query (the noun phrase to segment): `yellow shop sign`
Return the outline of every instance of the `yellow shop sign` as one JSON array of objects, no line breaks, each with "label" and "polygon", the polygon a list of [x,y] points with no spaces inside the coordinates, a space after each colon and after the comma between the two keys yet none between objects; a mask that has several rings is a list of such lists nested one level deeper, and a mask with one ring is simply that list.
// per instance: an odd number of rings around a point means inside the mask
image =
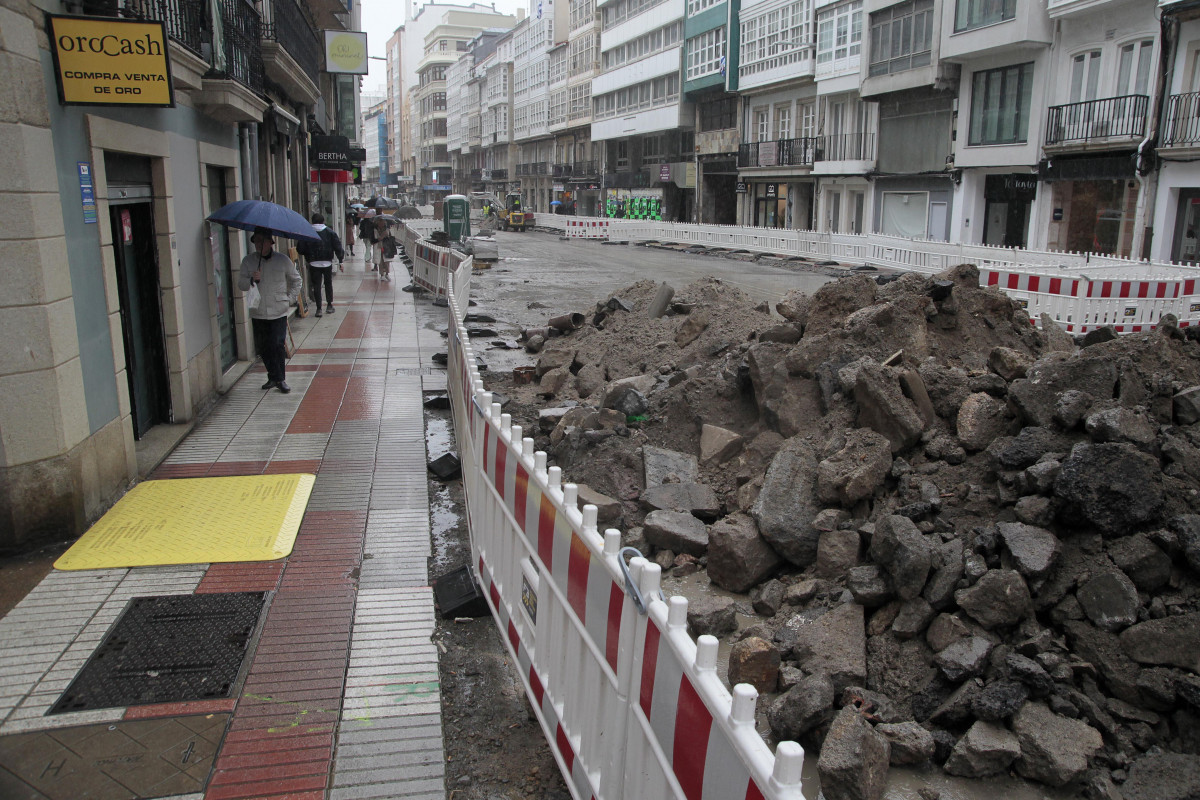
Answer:
[{"label": "yellow shop sign", "polygon": [[162,106],[174,106],[168,55],[168,41],[163,23],[121,20],[106,18],[48,15],[48,23],[60,100],[64,104]]},{"label": "yellow shop sign", "polygon": [[332,73],[367,74],[368,66],[367,36],[365,32],[325,30],[326,71]]}]

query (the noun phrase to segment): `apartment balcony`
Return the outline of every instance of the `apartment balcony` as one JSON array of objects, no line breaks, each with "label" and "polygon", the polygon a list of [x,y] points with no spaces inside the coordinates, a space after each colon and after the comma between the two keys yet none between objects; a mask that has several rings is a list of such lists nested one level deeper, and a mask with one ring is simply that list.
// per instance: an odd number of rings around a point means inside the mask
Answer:
[{"label": "apartment balcony", "polygon": [[469,171],[469,180],[473,182],[481,182],[486,179],[484,177],[485,170],[479,169],[474,169]]},{"label": "apartment balcony", "polygon": [[1149,97],[1144,95],[1127,95],[1118,97],[1049,107],[1048,114],[1045,147],[1049,150],[1093,149],[1132,144],[1142,139],[1145,134]]},{"label": "apartment balcony", "polygon": [[528,163],[522,163],[517,165],[516,172],[516,176],[527,176],[532,174],[531,167],[532,169],[532,164]]},{"label": "apartment balcony", "polygon": [[195,103],[211,116],[229,123],[261,121],[269,104],[262,97],[264,89],[264,68],[260,43],[262,25],[260,16],[254,5],[246,0],[212,0],[219,10],[222,29],[212,45],[211,68],[203,79],[201,90],[194,95]]},{"label": "apartment balcony", "polygon": [[318,84],[322,58],[322,44],[310,15],[294,0],[270,0],[271,21],[262,27],[262,57],[266,76],[279,85],[294,99],[306,105],[315,105],[320,96]]},{"label": "apartment balcony", "polygon": [[815,161],[875,161],[875,133],[863,132],[816,137],[817,147],[815,157]]},{"label": "apartment balcony", "polygon": [[737,164],[739,168],[785,167],[811,167],[816,159],[817,144],[821,140],[811,137],[804,137],[760,142],[746,143],[739,145]]},{"label": "apartment balcony", "polygon": [[1188,148],[1200,148],[1200,91],[1184,94],[1172,95],[1168,103],[1167,116],[1159,148],[1183,149]]},{"label": "apartment balcony", "polygon": [[576,162],[573,166],[573,177],[599,177],[600,173],[598,161]]},{"label": "apartment balcony", "polygon": [[1110,8],[1119,4],[1122,0],[1047,0],[1047,11],[1051,19],[1071,16],[1083,12],[1105,14],[1105,5]]},{"label": "apartment balcony", "polygon": [[497,182],[507,181],[509,176],[509,171],[506,169],[494,169],[490,170],[490,180]]},{"label": "apartment balcony", "polygon": [[536,162],[532,164],[532,175],[546,175],[550,173],[550,164],[547,162]]},{"label": "apartment balcony", "polygon": [[552,176],[555,178],[567,178],[572,176],[574,167],[570,164],[554,164],[552,170]]}]

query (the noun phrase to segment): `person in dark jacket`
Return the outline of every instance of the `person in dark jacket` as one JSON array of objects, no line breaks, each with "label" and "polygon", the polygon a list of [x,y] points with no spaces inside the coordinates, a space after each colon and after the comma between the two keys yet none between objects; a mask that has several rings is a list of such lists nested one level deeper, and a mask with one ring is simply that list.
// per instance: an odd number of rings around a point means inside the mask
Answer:
[{"label": "person in dark jacket", "polygon": [[314,291],[315,317],[322,317],[322,287],[324,291],[327,313],[335,313],[332,301],[332,285],[333,257],[337,257],[339,263],[344,260],[345,255],[341,241],[335,232],[324,224],[325,219],[321,213],[314,213],[311,218],[314,230],[320,238],[318,242],[302,241],[297,244],[297,252],[306,258],[309,268],[309,279]]},{"label": "person in dark jacket", "polygon": [[364,248],[364,262],[372,265],[372,272],[378,268],[374,266],[374,245],[376,241],[375,227],[370,213],[360,219],[358,228],[359,236]]}]

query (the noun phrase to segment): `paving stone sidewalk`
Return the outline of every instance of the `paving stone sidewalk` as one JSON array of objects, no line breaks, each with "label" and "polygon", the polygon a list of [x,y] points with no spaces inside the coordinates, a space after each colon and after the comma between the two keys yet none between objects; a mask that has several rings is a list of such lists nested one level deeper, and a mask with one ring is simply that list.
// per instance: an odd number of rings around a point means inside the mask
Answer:
[{"label": "paving stone sidewalk", "polygon": [[[51,731],[87,725],[217,714],[230,715],[202,791],[182,796],[210,800],[258,799],[445,798],[437,650],[431,641],[435,609],[426,565],[431,549],[422,402],[422,390],[445,389],[445,374],[425,369],[415,301],[400,289],[407,275],[396,261],[393,282],[381,282],[364,267],[360,253],[335,274],[335,313],[292,322],[298,349],[288,364],[289,395],[259,389],[265,375],[260,364],[249,370],[157,469],[153,478],[310,472],[318,476],[291,556],[280,561],[52,573],[0,622],[0,746],[10,734]],[[107,709],[45,716],[133,596],[246,591],[272,591],[269,608],[241,691],[231,699]],[[0,765],[0,796],[23,783]],[[57,798],[49,784],[28,791],[27,796]]]}]

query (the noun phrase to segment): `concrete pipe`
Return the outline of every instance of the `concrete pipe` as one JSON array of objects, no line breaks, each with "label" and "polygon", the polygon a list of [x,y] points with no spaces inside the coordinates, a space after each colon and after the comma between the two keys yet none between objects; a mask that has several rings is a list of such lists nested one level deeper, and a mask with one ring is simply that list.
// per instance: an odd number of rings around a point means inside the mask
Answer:
[{"label": "concrete pipe", "polygon": [[555,317],[548,320],[549,327],[554,328],[560,331],[568,332],[576,330],[582,327],[585,321],[584,314],[577,312],[573,312]]}]

